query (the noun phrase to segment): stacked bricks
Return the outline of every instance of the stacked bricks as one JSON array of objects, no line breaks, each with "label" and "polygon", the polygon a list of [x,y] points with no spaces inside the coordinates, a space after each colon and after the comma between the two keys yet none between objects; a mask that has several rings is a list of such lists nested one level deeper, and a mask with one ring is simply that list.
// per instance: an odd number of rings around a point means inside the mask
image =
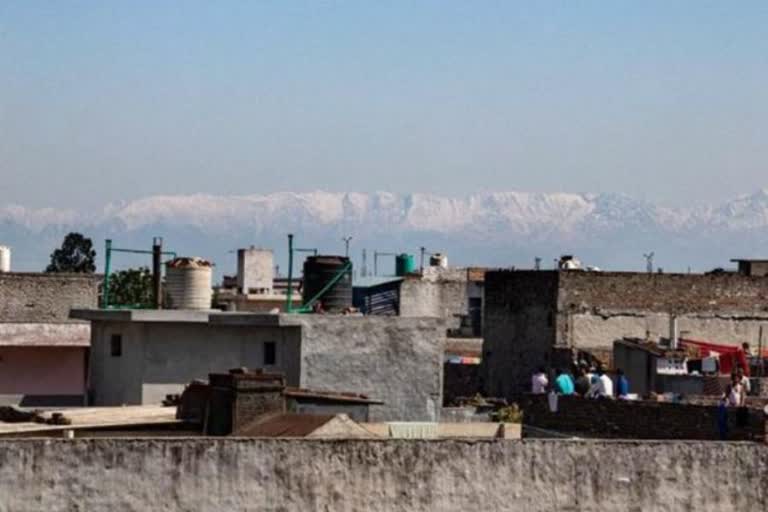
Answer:
[{"label": "stacked bricks", "polygon": [[[530,426],[589,437],[601,437],[635,439],[664,439],[715,440],[720,439],[718,424],[718,407],[714,405],[704,405],[647,401],[632,401],[605,399],[588,399],[576,396],[558,396],[558,412],[550,412],[546,395],[525,395],[520,402],[524,413],[524,424]],[[734,408],[728,408],[728,440],[736,440],[766,442],[766,415],[758,408],[747,408],[747,425],[738,427],[737,420],[738,411]]]}]

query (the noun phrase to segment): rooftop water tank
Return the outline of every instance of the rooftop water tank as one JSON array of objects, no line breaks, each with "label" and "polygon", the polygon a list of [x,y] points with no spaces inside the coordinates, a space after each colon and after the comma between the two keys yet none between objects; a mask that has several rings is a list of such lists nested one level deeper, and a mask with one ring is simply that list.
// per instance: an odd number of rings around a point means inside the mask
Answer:
[{"label": "rooftop water tank", "polygon": [[448,268],[448,261],[447,256],[440,253],[434,253],[430,258],[429,262],[431,267]]},{"label": "rooftop water tank", "polygon": [[329,256],[320,255],[308,257],[304,262],[304,277],[302,295],[307,302],[320,293],[341,271],[345,272],[318,300],[325,312],[339,312],[352,307],[352,267],[349,258],[340,256]]},{"label": "rooftop water tank", "polygon": [[396,276],[401,277],[416,272],[416,267],[415,260],[414,256],[409,254],[404,253],[396,256]]},{"label": "rooftop water tank", "polygon": [[170,309],[181,309],[204,310],[211,309],[212,291],[212,264],[204,259],[191,257],[178,257],[166,264],[166,279],[165,283],[166,307]]},{"label": "rooftop water tank", "polygon": [[6,273],[11,271],[11,249],[6,246],[0,246],[0,272]]}]

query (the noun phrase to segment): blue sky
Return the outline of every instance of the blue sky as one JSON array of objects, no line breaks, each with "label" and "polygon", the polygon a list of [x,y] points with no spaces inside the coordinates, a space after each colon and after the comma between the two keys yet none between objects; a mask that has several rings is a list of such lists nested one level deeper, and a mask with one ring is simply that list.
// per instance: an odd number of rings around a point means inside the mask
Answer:
[{"label": "blue sky", "polygon": [[99,207],[107,202],[168,193],[242,194],[292,190],[431,192],[456,196],[480,190],[618,192],[665,203],[721,200],[768,185],[768,2],[645,1],[561,2],[465,1],[377,2],[256,2],[80,2],[4,0],[0,10],[0,205]]}]

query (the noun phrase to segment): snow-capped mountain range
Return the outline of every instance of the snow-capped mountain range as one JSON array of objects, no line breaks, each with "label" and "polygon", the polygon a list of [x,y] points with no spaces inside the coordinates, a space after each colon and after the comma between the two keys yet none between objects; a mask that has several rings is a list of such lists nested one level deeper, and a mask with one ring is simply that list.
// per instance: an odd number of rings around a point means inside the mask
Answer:
[{"label": "snow-capped mountain range", "polygon": [[314,192],[232,196],[197,195],[158,196],[108,205],[98,212],[69,209],[32,209],[14,205],[0,207],[0,243],[14,248],[14,267],[20,270],[36,270],[45,264],[47,257],[66,232],[76,230],[92,237],[99,248],[105,238],[113,238],[118,245],[149,246],[152,236],[163,236],[167,246],[177,251],[214,258],[223,273],[233,270],[231,249],[251,245],[275,247],[278,263],[284,253],[285,233],[296,233],[298,244],[336,253],[344,250],[340,236],[353,235],[353,255],[360,259],[360,250],[417,253],[420,247],[448,253],[454,263],[500,266],[530,266],[535,255],[548,262],[562,253],[575,253],[591,264],[613,269],[643,269],[642,252],[656,251],[658,265],[677,271],[727,265],[731,257],[768,257],[768,188],[718,205],[668,208],[617,194],[490,192],[452,198],[430,194],[356,193]]}]

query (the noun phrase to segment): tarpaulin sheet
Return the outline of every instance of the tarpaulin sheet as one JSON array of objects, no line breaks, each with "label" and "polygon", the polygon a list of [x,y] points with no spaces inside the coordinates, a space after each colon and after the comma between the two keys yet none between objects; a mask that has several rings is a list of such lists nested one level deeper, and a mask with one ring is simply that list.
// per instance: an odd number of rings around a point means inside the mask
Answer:
[{"label": "tarpaulin sheet", "polygon": [[709,342],[685,339],[681,339],[680,343],[684,345],[696,347],[699,353],[699,357],[707,357],[717,355],[719,359],[721,374],[730,374],[738,367],[742,368],[746,376],[750,375],[745,353],[741,347],[737,346],[717,344]]}]

